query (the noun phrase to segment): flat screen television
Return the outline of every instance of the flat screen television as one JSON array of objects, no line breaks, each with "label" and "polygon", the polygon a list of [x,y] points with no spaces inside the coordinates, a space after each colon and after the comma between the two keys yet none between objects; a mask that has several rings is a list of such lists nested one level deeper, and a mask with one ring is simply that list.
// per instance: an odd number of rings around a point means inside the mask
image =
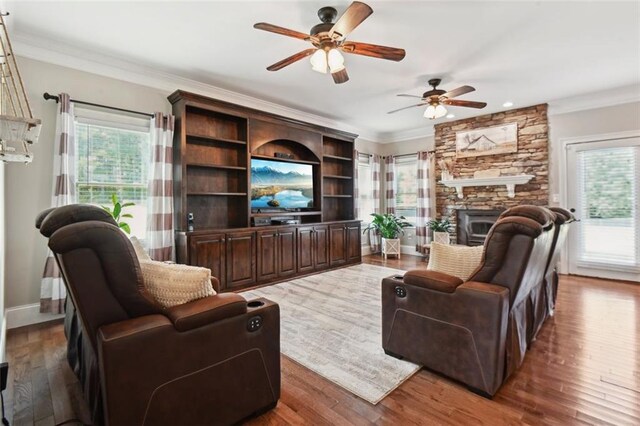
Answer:
[{"label": "flat screen television", "polygon": [[273,160],[251,159],[251,210],[264,209],[305,209],[314,207],[313,169],[312,165]]}]

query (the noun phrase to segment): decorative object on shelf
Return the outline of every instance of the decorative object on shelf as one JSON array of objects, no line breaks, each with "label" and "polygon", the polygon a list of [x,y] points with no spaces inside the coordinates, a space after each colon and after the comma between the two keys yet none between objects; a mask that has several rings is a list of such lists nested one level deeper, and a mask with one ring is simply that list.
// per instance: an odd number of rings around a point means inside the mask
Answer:
[{"label": "decorative object on shelf", "polygon": [[123,209],[129,207],[136,205],[130,202],[128,203],[122,203],[116,193],[113,193],[111,197],[113,208],[106,206],[100,206],[111,215],[118,224],[119,228],[128,234],[132,233],[131,232],[130,225],[120,219],[124,218],[134,218],[130,213],[122,213]]},{"label": "decorative object on shelf", "polygon": [[420,103],[387,112],[390,114],[401,111],[406,109],[428,105],[424,113],[424,118],[434,119],[441,118],[447,114],[447,110],[444,105],[462,107],[481,109],[488,105],[484,102],[480,102],[459,100],[453,100],[452,98],[475,91],[473,87],[466,85],[447,92],[436,87],[441,83],[441,79],[437,79],[428,80],[428,84],[433,88],[425,92],[421,95],[398,94],[399,97],[408,97],[421,99]]},{"label": "decorative object on shelf", "polygon": [[412,226],[406,219],[404,216],[397,216],[391,213],[383,214],[372,213],[373,219],[369,225],[363,231],[363,233],[374,229],[382,238],[382,245],[381,243],[382,254],[385,258],[391,254],[400,257],[401,251],[399,236],[404,234],[404,228]]},{"label": "decorative object on shelf", "polygon": [[364,3],[356,1],[351,4],[338,21],[333,23],[337,16],[337,10],[332,7],[323,7],[317,12],[321,22],[311,29],[309,35],[296,31],[266,23],[255,23],[254,28],[310,42],[314,47],[299,52],[268,67],[268,71],[276,71],[302,59],[311,56],[310,60],[313,70],[325,74],[329,70],[336,84],[340,84],[349,80],[341,52],[396,61],[402,61],[406,52],[402,49],[357,42],[345,41],[346,37],[368,17],[373,13],[373,9]]},{"label": "decorative object on shelf", "polygon": [[277,158],[289,159],[293,159],[295,158],[293,154],[280,152],[277,152],[273,155]]},{"label": "decorative object on shelf", "polygon": [[448,180],[453,179],[454,162],[450,159],[442,159],[438,161],[439,166],[441,170],[441,179],[444,180]]},{"label": "decorative object on shelf", "polygon": [[506,186],[507,191],[507,195],[510,199],[515,197],[515,185],[520,184],[525,184],[536,176],[531,175],[518,175],[514,176],[502,176],[491,178],[477,178],[457,179],[443,180],[439,182],[448,187],[452,187],[456,189],[457,194],[460,199],[464,198],[463,189],[465,187],[478,186]]},{"label": "decorative object on shelf", "polygon": [[34,156],[30,151],[29,146],[38,141],[41,128],[41,119],[34,118],[15,57],[4,18],[9,14],[0,12],[0,56],[2,60],[0,64],[1,81],[0,88],[0,160],[7,162],[15,162],[30,163]]},{"label": "decorative object on shelf", "polygon": [[443,217],[439,220],[432,220],[428,222],[428,227],[432,230],[433,234],[433,241],[438,243],[445,244],[450,244],[450,233],[452,229],[452,226],[448,218]]},{"label": "decorative object on shelf", "polygon": [[456,158],[463,158],[510,153],[517,152],[517,147],[518,123],[508,123],[501,125],[466,131],[456,132]]}]

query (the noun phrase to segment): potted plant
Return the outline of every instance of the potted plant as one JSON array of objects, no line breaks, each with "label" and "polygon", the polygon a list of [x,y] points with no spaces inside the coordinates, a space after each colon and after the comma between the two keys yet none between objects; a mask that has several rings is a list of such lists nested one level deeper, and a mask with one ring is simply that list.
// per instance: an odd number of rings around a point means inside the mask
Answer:
[{"label": "potted plant", "polygon": [[106,206],[100,206],[111,215],[118,224],[119,228],[128,234],[132,233],[131,232],[130,225],[120,219],[124,218],[133,218],[132,214],[126,213],[122,214],[122,210],[127,207],[134,206],[135,204],[130,202],[128,203],[121,203],[117,194],[113,193],[111,199],[113,208]]},{"label": "potted plant", "polygon": [[382,214],[372,213],[373,219],[364,230],[363,233],[370,230],[374,230],[381,235],[382,239],[381,244],[382,253],[385,258],[390,254],[400,255],[400,243],[399,236],[405,233],[404,232],[403,228],[413,226],[406,219],[404,216],[397,216],[394,214]]},{"label": "potted plant", "polygon": [[450,233],[452,226],[448,218],[443,217],[439,220],[431,220],[428,222],[428,226],[433,232],[434,241],[444,244],[450,244]]}]

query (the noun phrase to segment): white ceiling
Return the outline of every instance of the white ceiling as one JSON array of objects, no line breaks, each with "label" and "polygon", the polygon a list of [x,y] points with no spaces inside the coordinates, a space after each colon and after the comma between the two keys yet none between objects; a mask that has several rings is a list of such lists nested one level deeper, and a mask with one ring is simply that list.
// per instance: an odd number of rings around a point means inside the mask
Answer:
[{"label": "white ceiling", "polygon": [[252,29],[253,23],[263,21],[305,32],[318,22],[316,9],[331,4],[341,13],[351,2],[342,0],[336,1],[117,2],[25,1],[5,1],[15,37],[45,38],[50,46],[71,46],[78,52],[96,53],[258,98],[349,124],[381,139],[403,132],[418,132],[446,119],[431,121],[423,118],[420,108],[387,115],[387,111],[415,103],[411,98],[396,98],[397,93],[421,94],[427,89],[426,80],[435,77],[443,78],[442,88],[451,89],[466,84],[476,87],[477,91],[460,98],[488,102],[483,111],[450,107],[457,119],[503,110],[504,101],[514,101],[514,108],[605,90],[634,86],[635,96],[640,96],[640,2],[464,2],[368,1],[374,12],[348,39],[404,48],[408,56],[399,63],[345,54],[351,81],[336,86],[329,75],[314,73],[306,59],[277,72],[266,72],[265,67],[308,46],[305,42]]}]

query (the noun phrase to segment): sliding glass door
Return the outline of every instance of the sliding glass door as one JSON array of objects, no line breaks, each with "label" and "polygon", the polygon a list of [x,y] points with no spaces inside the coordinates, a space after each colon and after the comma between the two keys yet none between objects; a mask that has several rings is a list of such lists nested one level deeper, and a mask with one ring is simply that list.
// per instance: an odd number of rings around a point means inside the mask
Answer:
[{"label": "sliding glass door", "polygon": [[569,206],[575,210],[575,214],[580,221],[573,226],[569,236],[569,272],[573,274],[636,281],[640,281],[640,137],[607,141],[570,144],[567,148],[567,183]]}]

